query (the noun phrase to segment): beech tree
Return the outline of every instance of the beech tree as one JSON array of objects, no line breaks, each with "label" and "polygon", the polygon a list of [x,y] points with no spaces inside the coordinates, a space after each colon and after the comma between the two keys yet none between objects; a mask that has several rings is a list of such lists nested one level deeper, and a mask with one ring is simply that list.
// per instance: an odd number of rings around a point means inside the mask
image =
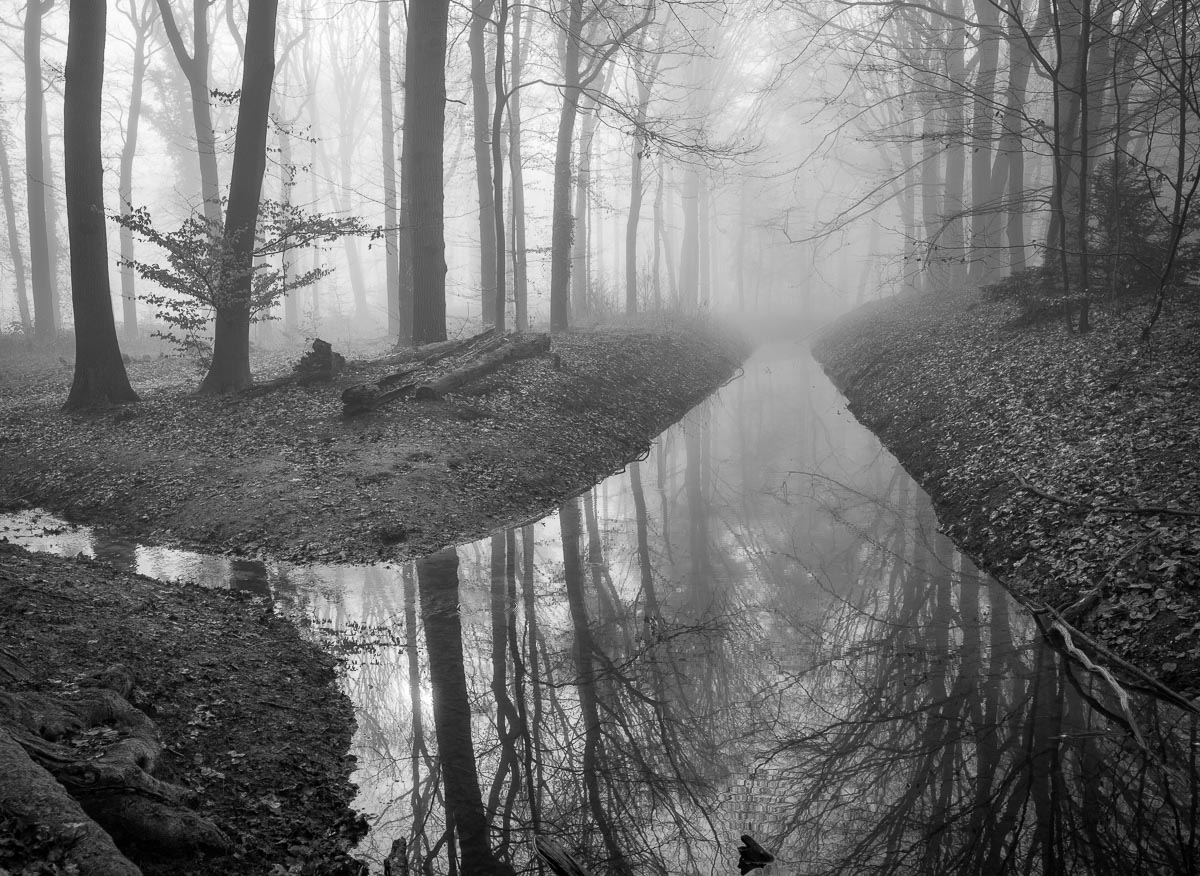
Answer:
[{"label": "beech tree", "polygon": [[410,227],[413,301],[412,338],[414,345],[446,340],[446,331],[443,154],[446,92],[445,72],[449,0],[410,0],[406,54],[404,133],[402,155],[402,209],[408,207],[401,224]]},{"label": "beech tree", "polygon": [[378,4],[379,73],[381,98],[381,153],[383,177],[384,226],[386,298],[388,317],[388,335],[395,338],[400,331],[399,247],[397,223],[397,191],[395,141],[396,132],[394,119],[390,3],[385,1]]},{"label": "beech tree", "polygon": [[25,264],[18,229],[12,174],[8,156],[7,133],[7,126],[0,121],[0,193],[2,193],[10,255],[12,260],[18,308],[23,333],[26,339],[34,338],[33,320],[29,305]]},{"label": "beech tree", "polygon": [[[120,159],[119,195],[123,206],[132,206],[132,188],[134,161],[136,155],[146,66],[152,51],[148,49],[148,43],[157,13],[154,0],[141,0],[140,4],[132,1],[124,12],[134,30],[132,80],[125,125],[125,136]],[[122,267],[120,272],[122,297],[123,332],[127,340],[136,339],[138,332],[134,271],[128,264],[134,257],[134,244],[132,232],[126,226],[121,226],[119,235]]]},{"label": "beech tree", "polygon": [[210,101],[209,71],[211,50],[210,46],[207,13],[212,0],[192,0],[192,26],[193,48],[189,54],[168,0],[156,0],[167,36],[178,63],[188,82],[197,146],[197,154],[204,213],[211,226],[216,227],[221,221],[221,207],[215,134]]},{"label": "beech tree", "polygon": [[249,340],[253,278],[253,254],[262,183],[266,161],[267,127],[275,65],[274,52],[278,0],[249,0],[245,40],[246,48],[228,207],[223,237],[219,244],[224,264],[222,299],[217,303],[213,355],[209,369],[199,388],[202,393],[220,393],[238,390],[250,385]]},{"label": "beech tree", "polygon": [[609,2],[585,3],[581,0],[568,0],[557,23],[563,34],[562,67],[563,77],[560,87],[562,98],[556,137],[552,214],[550,302],[552,331],[564,331],[569,327],[571,259],[575,220],[571,207],[572,165],[575,126],[582,96],[605,70],[608,63],[630,38],[652,20],[656,7],[656,0],[649,0],[645,4]]},{"label": "beech tree", "polygon": [[43,15],[53,6],[54,0],[29,0],[26,6],[23,34],[26,102],[25,107],[25,134],[26,186],[34,328],[38,341],[45,342],[53,338],[57,332],[54,269],[51,251],[47,198],[47,170],[45,161],[43,129],[45,125],[45,112],[41,48]]},{"label": "beech tree", "polygon": [[106,4],[82,0],[72,0],[66,64],[64,159],[76,351],[73,381],[65,407],[71,409],[139,400],[129,383],[119,347],[112,310],[103,195],[101,145],[101,101],[104,66]]}]

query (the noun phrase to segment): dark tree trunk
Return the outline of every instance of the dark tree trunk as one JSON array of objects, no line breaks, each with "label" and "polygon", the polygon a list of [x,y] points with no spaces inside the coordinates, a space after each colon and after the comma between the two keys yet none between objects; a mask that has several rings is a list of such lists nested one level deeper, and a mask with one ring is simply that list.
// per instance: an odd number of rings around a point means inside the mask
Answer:
[{"label": "dark tree trunk", "polygon": [[101,99],[103,82],[106,3],[72,0],[67,53],[64,115],[65,171],[76,350],[74,377],[65,408],[72,409],[138,400],[130,385],[121,356],[112,311],[103,194],[101,150]]},{"label": "dark tree trunk", "polygon": [[573,149],[574,129],[580,95],[580,32],[582,25],[582,0],[570,0],[568,25],[565,34],[563,102],[560,112],[556,143],[552,212],[551,275],[551,330],[557,332],[566,330],[569,326],[571,257],[575,223],[571,208],[571,158]]},{"label": "dark tree trunk", "polygon": [[201,393],[219,393],[240,390],[250,384],[249,345],[254,239],[266,160],[267,126],[275,67],[274,50],[278,0],[250,0],[247,15],[246,50],[225,234],[221,301],[218,305],[212,362],[200,388]]},{"label": "dark tree trunk", "polygon": [[480,292],[482,318],[485,325],[493,324],[496,318],[495,300],[497,281],[496,262],[497,234],[491,160],[489,144],[491,137],[491,119],[485,45],[485,31],[492,15],[494,4],[493,0],[475,0],[468,38],[472,91],[474,152],[478,201]]},{"label": "dark tree trunk", "polygon": [[8,238],[14,273],[15,291],[24,337],[27,341],[33,338],[33,322],[29,304],[25,266],[17,225],[15,201],[11,168],[8,156],[7,137],[7,130],[0,124],[0,187],[2,191]]},{"label": "dark tree trunk", "polygon": [[505,36],[509,7],[509,0],[500,0],[493,71],[493,83],[496,96],[496,101],[491,122],[491,159],[493,192],[492,197],[494,238],[492,245],[493,272],[495,280],[493,296],[494,324],[498,331],[504,331],[506,322],[506,298],[504,190],[503,135],[504,100]]},{"label": "dark tree trunk", "polygon": [[509,153],[512,224],[512,240],[511,245],[516,331],[526,331],[529,327],[527,279],[527,261],[525,237],[524,194],[521,135],[521,95],[520,88],[522,76],[523,50],[521,4],[514,4],[512,8],[513,35],[511,57],[511,69],[509,109]]},{"label": "dark tree trunk", "polygon": [[412,230],[413,342],[419,344],[446,340],[443,156],[446,91],[445,86],[446,44],[449,0],[410,0],[406,60],[403,189],[410,208],[409,223]]},{"label": "dark tree trunk", "polygon": [[399,337],[400,309],[397,218],[397,198],[395,148],[395,128],[393,102],[390,8],[389,2],[380,2],[378,12],[379,68],[381,96],[381,122],[384,208],[384,224],[386,299],[388,318],[388,337]]},{"label": "dark tree trunk", "polygon": [[41,56],[42,17],[49,4],[36,0],[27,3],[24,27],[24,52],[26,95],[25,118],[26,182],[34,327],[38,342],[52,341],[58,331],[54,313],[52,270],[48,232],[46,196],[46,175],[42,128],[45,114]]}]

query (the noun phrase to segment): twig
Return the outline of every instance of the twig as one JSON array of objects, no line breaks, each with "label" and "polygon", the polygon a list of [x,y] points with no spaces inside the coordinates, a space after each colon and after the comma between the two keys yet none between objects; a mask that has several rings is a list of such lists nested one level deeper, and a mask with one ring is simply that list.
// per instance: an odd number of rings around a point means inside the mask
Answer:
[{"label": "twig", "polygon": [[1116,505],[1093,503],[1072,499],[1047,492],[1031,484],[1019,475],[1014,474],[1021,487],[1046,500],[1077,507],[1091,511],[1097,511],[1151,516],[1159,514],[1193,517],[1200,517],[1200,511],[1160,506]]}]

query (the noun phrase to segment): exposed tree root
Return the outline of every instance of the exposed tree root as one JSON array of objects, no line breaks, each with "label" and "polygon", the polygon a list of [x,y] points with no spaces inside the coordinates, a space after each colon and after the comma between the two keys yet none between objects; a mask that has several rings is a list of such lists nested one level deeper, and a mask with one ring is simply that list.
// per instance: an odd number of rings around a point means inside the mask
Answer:
[{"label": "exposed tree root", "polygon": [[[68,698],[31,691],[0,690],[0,814],[40,827],[84,874],[135,874],[140,872],[124,853],[145,849],[160,854],[191,854],[197,849],[225,851],[232,846],[218,827],[187,808],[194,796],[186,789],[153,777],[161,752],[161,741],[155,723],[126,699],[133,691],[133,677],[123,667],[115,666],[84,682],[87,686]],[[3,668],[6,677],[19,681],[24,669],[8,657]]]}]

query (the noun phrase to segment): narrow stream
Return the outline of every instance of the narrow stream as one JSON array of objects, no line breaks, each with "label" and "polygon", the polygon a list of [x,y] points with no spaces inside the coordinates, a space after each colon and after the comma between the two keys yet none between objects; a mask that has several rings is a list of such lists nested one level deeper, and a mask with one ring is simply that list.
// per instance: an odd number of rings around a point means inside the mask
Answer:
[{"label": "narrow stream", "polygon": [[343,684],[357,706],[358,805],[370,812],[373,828],[360,850],[378,870],[394,839],[404,838],[414,867],[434,850],[433,872],[446,872],[445,811],[455,812],[459,854],[477,855],[479,835],[519,870],[531,865],[533,835],[549,837],[604,873],[732,873],[743,832],[776,855],[773,874],[1196,873],[1196,718],[1120,687],[1043,645],[1034,620],[941,536],[927,497],[854,417],[804,348],[783,343],[758,351],[738,378],[661,436],[646,456],[541,521],[407,565],[290,567],[122,543],[33,514],[0,517],[0,534],[34,549],[94,555],[148,575],[254,590],[312,618],[327,645],[347,655]]}]

